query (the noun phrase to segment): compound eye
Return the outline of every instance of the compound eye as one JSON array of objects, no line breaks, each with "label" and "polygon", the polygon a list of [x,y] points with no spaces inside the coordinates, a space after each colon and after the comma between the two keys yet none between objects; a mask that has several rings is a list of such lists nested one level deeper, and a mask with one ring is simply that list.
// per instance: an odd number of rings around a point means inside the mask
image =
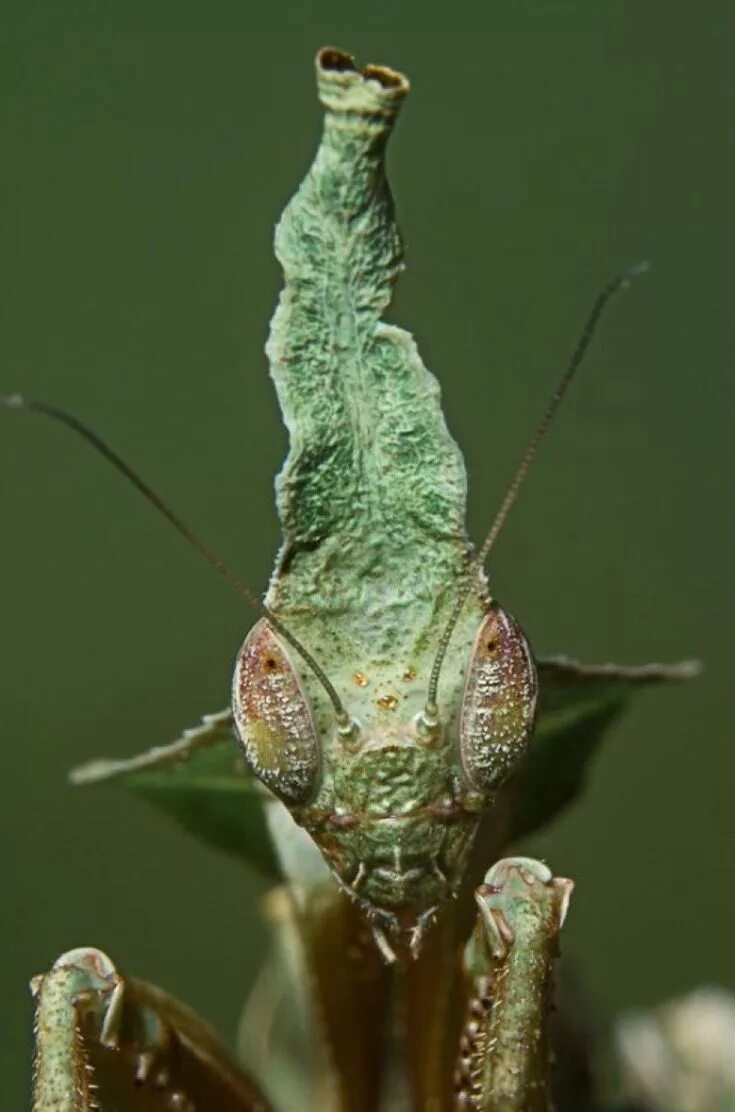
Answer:
[{"label": "compound eye", "polygon": [[522,631],[513,618],[494,603],[480,626],[471,656],[460,716],[460,751],[463,768],[472,786],[486,795],[494,792],[513,769],[524,754],[533,729],[537,692],[536,672],[531,651]]},{"label": "compound eye", "polygon": [[297,673],[289,659],[284,645],[264,618],[249,633],[237,657],[233,681],[233,712],[236,731],[248,764],[256,776],[287,804],[296,805],[308,802],[316,792],[321,766],[319,741],[309,704]]}]

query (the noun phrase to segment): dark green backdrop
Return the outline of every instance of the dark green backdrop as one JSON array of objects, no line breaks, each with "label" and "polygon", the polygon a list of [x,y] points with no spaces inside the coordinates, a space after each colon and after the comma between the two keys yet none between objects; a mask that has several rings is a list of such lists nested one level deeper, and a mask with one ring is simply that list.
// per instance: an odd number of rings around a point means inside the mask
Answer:
[{"label": "dark green backdrop", "polygon": [[[271,253],[272,226],[311,157],[319,124],[311,67],[315,48],[329,41],[407,71],[415,87],[392,144],[392,179],[409,255],[393,316],[416,332],[427,364],[441,377],[450,424],[465,451],[471,478],[471,524],[483,532],[599,283],[623,264],[650,257],[653,272],[616,304],[491,563],[493,588],[522,621],[537,649],[631,662],[701,655],[708,671],[688,688],[646,693],[610,740],[583,803],[529,848],[578,881],[565,941],[603,1005],[640,1005],[704,981],[735,982],[731,709],[732,445],[732,5],[592,2],[453,5],[449,15],[428,0],[369,10],[275,4],[255,15],[245,3],[140,8],[42,2],[6,15],[0,78],[2,141],[0,391],[21,390],[69,407],[105,434],[259,591],[279,540],[270,490],[285,444],[261,349],[280,278]],[[6,414],[0,417],[2,497],[2,912],[3,1108],[23,1107],[28,1067],[28,978],[73,944],[99,944],[125,967],[180,994],[230,1034],[263,947],[253,880],[133,800],[111,792],[73,791],[64,784],[67,767],[99,754],[124,755],[165,740],[227,702],[231,660],[252,617],[87,447],[51,424]]]}]

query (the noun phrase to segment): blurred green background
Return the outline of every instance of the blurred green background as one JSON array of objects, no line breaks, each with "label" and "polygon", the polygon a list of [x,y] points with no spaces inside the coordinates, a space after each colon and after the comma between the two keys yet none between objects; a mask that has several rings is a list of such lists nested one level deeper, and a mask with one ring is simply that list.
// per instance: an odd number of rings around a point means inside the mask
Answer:
[{"label": "blurred green background", "polygon": [[[279,537],[271,486],[286,446],[261,348],[280,281],[271,246],[272,227],[310,160],[320,128],[311,67],[315,49],[327,41],[408,72],[414,85],[391,148],[390,169],[409,260],[391,316],[416,332],[425,360],[441,379],[449,422],[467,457],[474,536],[485,529],[599,284],[624,264],[649,257],[654,270],[615,305],[491,562],[494,591],[520,618],[537,650],[629,663],[701,655],[707,672],[686,688],[645,692],[606,746],[583,802],[529,849],[578,882],[565,940],[599,1002],[610,1007],[644,1004],[707,980],[735,986],[732,938],[735,750],[731,742],[732,418],[732,5],[721,2],[694,9],[660,3],[513,3],[442,8],[427,2],[349,12],[344,4],[274,5],[255,14],[243,3],[139,8],[43,2],[6,10],[0,70],[0,125],[2,129],[0,392],[22,391],[70,408],[106,436],[259,591],[265,586]],[[23,1107],[28,1076],[29,978],[74,944],[99,944],[125,968],[170,988],[232,1034],[243,997],[264,948],[255,880],[122,792],[73,790],[64,783],[68,767],[97,755],[126,755],[167,740],[227,702],[231,661],[253,618],[110,469],[60,427],[7,413],[0,417],[2,497],[2,912],[3,1107]]]}]

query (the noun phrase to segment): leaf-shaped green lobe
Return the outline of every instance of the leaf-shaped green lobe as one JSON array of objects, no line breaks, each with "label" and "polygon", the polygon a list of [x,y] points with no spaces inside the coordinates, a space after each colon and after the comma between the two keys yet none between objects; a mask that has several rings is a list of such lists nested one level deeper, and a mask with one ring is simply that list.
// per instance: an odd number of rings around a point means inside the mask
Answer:
[{"label": "leaf-shaped green lobe", "polygon": [[284,212],[276,232],[276,253],[284,269],[285,287],[272,322],[267,350],[283,416],[290,434],[290,452],[276,485],[285,543],[268,598],[269,606],[286,620],[328,667],[346,657],[360,671],[362,654],[397,656],[413,649],[434,618],[437,606],[464,580],[467,543],[464,527],[466,479],[462,458],[443,421],[437,383],[424,366],[410,334],[380,320],[402,266],[402,247],[385,172],[385,147],[409,83],[399,74],[375,66],[358,72],[345,54],[322,50],[317,60],[318,91],[326,112],[321,143],[306,178]]},{"label": "leaf-shaped green lobe", "polygon": [[202,725],[186,732],[178,741],[127,760],[98,760],[77,769],[71,775],[72,782],[79,784],[97,783],[112,779],[118,780],[133,792],[166,812],[189,831],[216,847],[239,857],[269,878],[279,879],[280,871],[268,831],[263,807],[264,791],[246,766],[237,749],[230,711],[205,717]]},{"label": "leaf-shaped green lobe", "polygon": [[509,844],[547,824],[578,796],[583,787],[591,760],[601,744],[606,732],[623,711],[630,697],[637,688],[687,679],[697,674],[698,667],[694,661],[671,665],[656,664],[628,667],[612,665],[586,666],[566,657],[540,659],[537,663],[540,694],[539,718],[527,762],[506,789],[512,803],[507,809],[509,817],[507,839]]}]

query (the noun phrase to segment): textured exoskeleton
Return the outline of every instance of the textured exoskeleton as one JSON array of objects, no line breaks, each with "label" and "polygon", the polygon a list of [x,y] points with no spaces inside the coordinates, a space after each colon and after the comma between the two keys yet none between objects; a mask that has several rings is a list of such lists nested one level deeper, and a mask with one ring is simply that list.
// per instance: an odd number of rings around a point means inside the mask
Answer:
[{"label": "textured exoskeleton", "polygon": [[[342,724],[319,678],[263,618],[249,634],[238,657],[232,691],[235,723],[249,765],[314,839],[339,882],[372,920],[385,953],[408,940],[415,953],[424,929],[438,908],[459,890],[481,813],[524,755],[534,721],[536,678],[532,656],[519,626],[490,598],[483,573],[473,565],[465,525],[466,480],[462,458],[444,423],[436,381],[426,369],[410,334],[381,320],[402,267],[402,249],[385,172],[385,146],[409,84],[402,75],[374,65],[359,72],[346,55],[327,49],[317,57],[318,92],[325,109],[324,131],[314,162],[278,225],[275,247],[287,281],[272,323],[267,349],[284,419],[291,434],[291,450],[276,487],[284,541],[266,600],[269,609],[314,655],[335,689],[348,721]],[[441,674],[435,715],[426,715],[432,666],[453,608],[467,594]]]}]

